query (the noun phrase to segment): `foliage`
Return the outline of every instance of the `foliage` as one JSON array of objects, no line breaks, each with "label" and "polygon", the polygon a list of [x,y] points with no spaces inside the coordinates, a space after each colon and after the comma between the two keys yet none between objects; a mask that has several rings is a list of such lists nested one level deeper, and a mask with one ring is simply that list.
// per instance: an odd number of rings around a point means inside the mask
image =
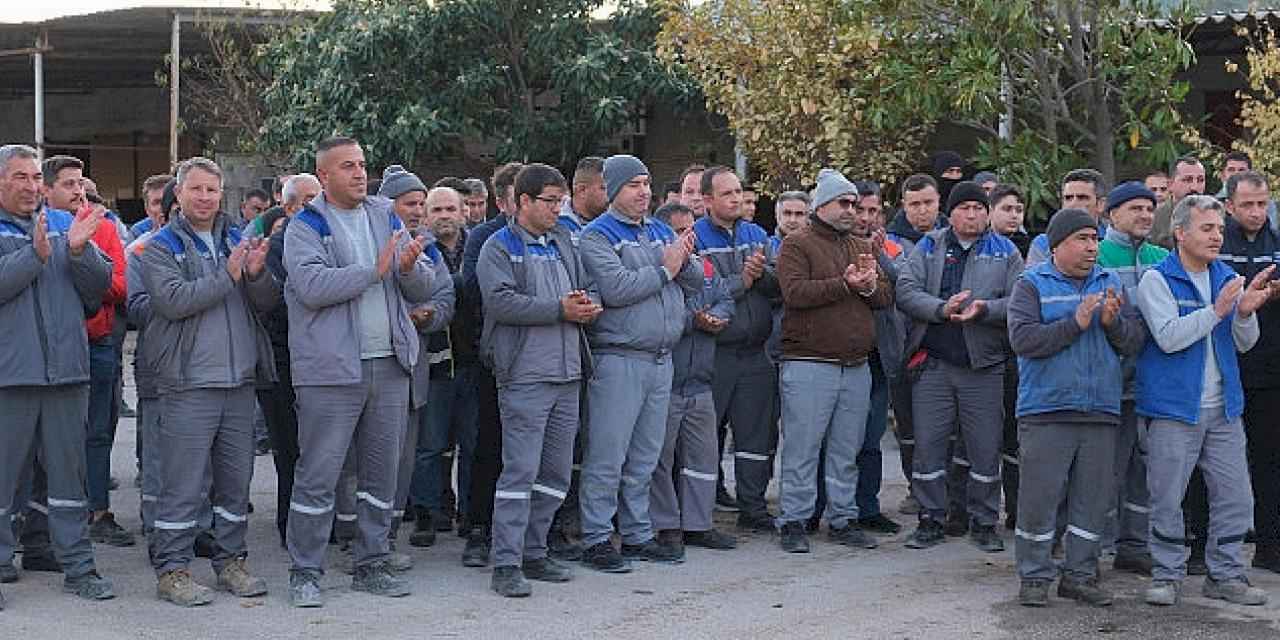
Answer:
[{"label": "foliage", "polygon": [[258,135],[260,149],[288,154],[300,166],[309,166],[312,143],[337,132],[361,139],[371,165],[407,164],[459,151],[463,137],[484,139],[497,144],[496,160],[538,160],[566,168],[582,156],[597,151],[655,101],[687,102],[696,90],[687,80],[669,73],[657,60],[652,47],[660,19],[646,6],[625,0],[602,22],[591,17],[604,0],[336,0],[333,10],[287,33],[263,47],[261,62],[275,71],[275,79],[264,94],[269,114]]},{"label": "foliage", "polygon": [[[1241,112],[1240,121],[1245,135],[1233,143],[1233,149],[1249,153],[1255,169],[1274,179],[1280,178],[1280,103],[1277,99],[1280,95],[1280,42],[1275,31],[1270,26],[1261,26],[1255,33],[1241,28],[1238,34],[1250,40],[1246,50],[1246,65],[1245,76],[1247,88],[1236,93],[1241,100]],[[1228,72],[1240,72],[1239,66],[1234,63],[1227,63]]]}]

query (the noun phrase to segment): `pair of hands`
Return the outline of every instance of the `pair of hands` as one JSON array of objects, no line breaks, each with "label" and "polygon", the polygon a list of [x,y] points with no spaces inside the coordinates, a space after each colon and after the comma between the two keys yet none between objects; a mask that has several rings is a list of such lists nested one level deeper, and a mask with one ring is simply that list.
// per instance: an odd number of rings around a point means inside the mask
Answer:
[{"label": "pair of hands", "polygon": [[1088,329],[1092,322],[1094,312],[1101,308],[1100,320],[1103,326],[1108,328],[1112,327],[1121,310],[1124,300],[1123,292],[1117,294],[1113,288],[1108,288],[1105,294],[1099,293],[1089,294],[1084,297],[1077,306],[1074,315],[1074,319],[1078,327],[1083,331]]},{"label": "pair of hands", "polygon": [[762,249],[758,249],[744,261],[742,274],[744,289],[750,289],[759,278],[763,275],[765,268],[766,258]]},{"label": "pair of hands", "polygon": [[869,294],[874,291],[877,279],[877,265],[875,257],[867,253],[858,254],[856,261],[847,266],[843,274],[844,282],[849,289],[860,294]]},{"label": "pair of hands", "polygon": [[663,251],[662,264],[669,274],[673,277],[681,271],[688,258],[694,251],[694,245],[695,239],[692,230],[687,230],[679,236],[675,242],[666,246]]},{"label": "pair of hands", "polygon": [[579,324],[591,324],[603,310],[602,306],[592,301],[584,290],[574,290],[567,293],[560,301],[563,315],[567,321]]},{"label": "pair of hands", "polygon": [[979,299],[969,300],[972,294],[970,290],[964,290],[948,298],[944,305],[942,311],[942,317],[948,321],[962,323],[973,321],[986,309],[986,301]]},{"label": "pair of hands", "polygon": [[1280,283],[1271,282],[1271,277],[1277,266],[1272,265],[1260,272],[1246,285],[1246,278],[1238,276],[1222,288],[1214,305],[1214,311],[1220,319],[1225,318],[1234,308],[1241,317],[1248,317],[1269,300],[1280,293]]},{"label": "pair of hands", "polygon": [[[81,255],[86,245],[97,231],[100,224],[105,220],[106,210],[101,204],[88,203],[76,214],[67,234],[69,251],[74,256]],[[48,235],[46,212],[42,208],[36,215],[33,222],[32,239],[33,248],[42,263],[47,262],[52,253],[52,244]]]}]

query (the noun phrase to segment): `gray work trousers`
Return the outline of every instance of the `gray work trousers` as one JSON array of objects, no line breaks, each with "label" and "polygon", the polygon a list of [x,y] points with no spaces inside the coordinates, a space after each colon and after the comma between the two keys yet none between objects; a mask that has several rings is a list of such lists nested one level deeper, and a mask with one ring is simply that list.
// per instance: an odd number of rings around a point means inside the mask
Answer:
[{"label": "gray work trousers", "polygon": [[0,564],[12,563],[15,544],[11,514],[18,512],[21,505],[13,504],[21,476],[37,458],[47,472],[47,500],[43,505],[32,499],[30,507],[47,515],[53,550],[67,577],[78,577],[95,570],[94,555],[88,533],[88,505],[85,486],[86,480],[85,444],[89,388],[87,384],[48,386],[0,387],[0,420],[4,421],[0,433],[0,524]]},{"label": "gray work trousers", "polygon": [[652,476],[650,491],[650,517],[654,529],[698,532],[711,530],[719,455],[716,428],[716,414],[711,390],[696,394],[687,396],[672,392],[667,416],[665,438],[659,461]]},{"label": "gray work trousers", "polygon": [[805,522],[813,515],[817,492],[817,471],[819,458],[825,440],[824,479],[827,499],[826,517],[831,528],[842,528],[858,517],[856,490],[858,482],[857,456],[862,447],[870,404],[871,377],[868,365],[846,366],[829,363],[793,360],[781,364],[781,386],[783,443],[781,455],[781,522]]},{"label": "gray work trousers", "polygon": [[410,409],[407,416],[405,434],[402,442],[401,453],[397,470],[396,490],[393,504],[391,528],[389,532],[389,539],[395,540],[403,520],[404,510],[408,500],[417,456],[417,446],[421,416],[426,409],[425,405],[419,409]]},{"label": "gray work trousers", "polygon": [[1243,541],[1253,522],[1253,496],[1246,458],[1246,438],[1240,418],[1226,419],[1223,407],[1201,409],[1198,424],[1192,425],[1167,419],[1155,419],[1148,422],[1147,439],[1148,462],[1147,477],[1151,494],[1150,546],[1153,563],[1153,579],[1178,581],[1185,577],[1189,549],[1184,527],[1182,502],[1193,469],[1197,467],[1202,471],[1209,496],[1209,522],[1206,554],[1209,576],[1220,582],[1244,577]]},{"label": "gray work trousers", "polygon": [[521,383],[504,385],[498,388],[499,409],[501,413],[503,466],[496,487],[492,520],[493,534],[493,566],[520,566],[523,560],[538,560],[547,556],[547,537],[553,517],[569,490],[573,461],[574,442],[579,426],[580,381],[558,383]]},{"label": "gray work trousers", "polygon": [[356,384],[324,386],[297,386],[299,437],[299,456],[287,528],[287,544],[294,570],[322,572],[328,536],[333,526],[336,492],[349,450],[353,450],[357,480],[357,533],[354,548],[355,566],[365,566],[385,560],[389,554],[388,534],[390,530],[402,441],[405,434],[409,400],[409,376],[393,356],[362,361],[362,380]]},{"label": "gray work trousers", "polygon": [[358,482],[356,456],[355,447],[349,447],[346,454],[335,491],[335,521],[333,527],[334,538],[341,542],[348,542],[354,539],[356,535],[358,501],[356,497]]},{"label": "gray work trousers", "polygon": [[1000,494],[1000,465],[1004,418],[1003,391],[1005,366],[1001,364],[981,369],[963,368],[932,357],[912,389],[915,448],[913,454],[912,489],[921,506],[920,518],[941,522],[945,518],[947,502],[946,474],[948,469],[950,437],[958,428],[970,466],[968,477],[968,512],[972,521],[980,525],[994,525],[998,518]]},{"label": "gray work trousers", "polygon": [[155,512],[160,493],[161,483],[159,468],[159,454],[150,454],[159,450],[158,438],[162,412],[160,399],[156,398],[139,398],[137,404],[138,425],[136,431],[144,450],[149,453],[142,458],[141,468],[140,511],[144,535],[149,537],[154,528]]},{"label": "gray work trousers", "polygon": [[212,561],[215,572],[220,572],[227,561],[246,555],[247,508],[255,454],[253,437],[254,389],[251,384],[227,389],[196,389],[164,394],[160,400],[161,414],[156,447],[148,450],[146,457],[158,458],[160,484],[152,535],[149,539],[152,564],[158,575],[187,567],[193,559],[195,537],[202,527],[201,516],[206,500],[211,501],[213,514],[213,534],[217,544]]},{"label": "gray work trousers", "polygon": [[774,408],[778,386],[776,368],[769,360],[763,347],[741,348],[723,346],[716,349],[713,395],[719,425],[728,423],[733,432],[735,493],[738,505],[744,514],[759,517],[767,516],[765,494],[773,469],[773,458],[777,448],[778,428]]},{"label": "gray work trousers", "polygon": [[1147,486],[1146,420],[1137,417],[1133,400],[1122,403],[1122,423],[1116,435],[1116,464],[1115,468],[1117,501],[1114,505],[1115,543],[1117,555],[1132,556],[1148,555],[1149,551],[1148,539],[1149,535],[1150,496]]},{"label": "gray work trousers", "polygon": [[583,543],[588,546],[608,541],[613,529],[613,519],[616,514],[623,543],[640,545],[654,537],[649,511],[650,480],[662,451],[672,383],[673,368],[669,353],[645,358],[604,353],[596,355],[595,374],[588,384],[588,418],[586,447],[583,458],[580,503]]},{"label": "gray work trousers", "polygon": [[1018,520],[1015,530],[1015,555],[1018,574],[1021,579],[1053,580],[1059,574],[1051,556],[1059,505],[1066,497],[1067,507],[1064,574],[1076,580],[1096,578],[1102,535],[1114,494],[1115,425],[1104,422],[1021,423],[1019,427],[1020,473]]}]

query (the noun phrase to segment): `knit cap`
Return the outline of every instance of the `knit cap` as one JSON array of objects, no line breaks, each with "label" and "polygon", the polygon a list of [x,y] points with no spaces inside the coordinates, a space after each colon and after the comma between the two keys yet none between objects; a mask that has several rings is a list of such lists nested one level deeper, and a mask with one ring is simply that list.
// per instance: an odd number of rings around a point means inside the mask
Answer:
[{"label": "knit cap", "polygon": [[859,196],[856,186],[837,170],[825,168],[818,173],[816,185],[812,193],[811,208],[815,211],[824,205],[844,195]]},{"label": "knit cap", "polygon": [[964,181],[956,184],[952,189],[947,199],[945,214],[949,216],[954,208],[963,202],[974,201],[979,203],[985,208],[990,209],[989,203],[986,193],[979,184],[971,181]]},{"label": "knit cap", "polygon": [[382,180],[377,193],[382,196],[393,200],[408,192],[417,191],[427,192],[427,188],[418,176],[408,171],[402,165],[390,165],[384,170]]},{"label": "knit cap", "polygon": [[608,157],[605,161],[603,174],[606,186],[607,200],[611,203],[623,187],[634,178],[641,175],[649,175],[649,171],[642,161],[632,155],[620,154]]},{"label": "knit cap", "polygon": [[1097,223],[1089,213],[1079,209],[1065,209],[1059,211],[1052,216],[1046,231],[1046,235],[1051,249],[1055,248],[1062,242],[1080,229],[1089,228],[1097,228]]},{"label": "knit cap", "polygon": [[1141,182],[1135,181],[1129,181],[1121,184],[1112,189],[1107,198],[1106,211],[1111,211],[1134,199],[1144,198],[1150,201],[1153,207],[1157,204],[1156,195]]}]

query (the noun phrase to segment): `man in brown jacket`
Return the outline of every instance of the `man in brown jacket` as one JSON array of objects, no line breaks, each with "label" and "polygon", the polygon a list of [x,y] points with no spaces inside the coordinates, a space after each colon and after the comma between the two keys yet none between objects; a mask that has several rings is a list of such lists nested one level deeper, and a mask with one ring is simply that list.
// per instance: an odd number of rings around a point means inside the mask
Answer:
[{"label": "man in brown jacket", "polygon": [[785,306],[782,328],[781,390],[784,440],[781,455],[781,547],[792,554],[809,552],[805,523],[815,510],[817,462],[823,443],[826,439],[825,476],[830,538],[838,544],[874,549],[876,541],[856,526],[858,514],[855,498],[858,471],[855,459],[862,446],[870,400],[871,378],[867,362],[876,342],[873,309],[892,305],[892,284],[878,267],[870,244],[852,234],[858,195],[855,186],[837,171],[826,169],[820,171],[812,202],[813,215],[810,226],[789,236],[776,265]]}]

